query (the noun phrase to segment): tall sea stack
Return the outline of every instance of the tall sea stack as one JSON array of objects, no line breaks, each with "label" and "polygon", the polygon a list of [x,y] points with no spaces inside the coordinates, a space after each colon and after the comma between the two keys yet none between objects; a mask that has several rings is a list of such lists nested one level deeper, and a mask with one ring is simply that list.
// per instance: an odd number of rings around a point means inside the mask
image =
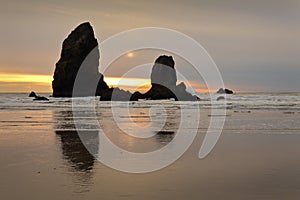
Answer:
[{"label": "tall sea stack", "polygon": [[175,66],[175,62],[172,56],[161,55],[156,59],[152,69],[151,78],[151,88],[147,92],[143,94],[136,92],[132,95],[131,100],[144,99],[158,100],[163,99],[174,99],[178,101],[195,101],[200,99],[196,96],[192,95],[186,91],[186,85],[182,82],[176,86],[177,78]]},{"label": "tall sea stack", "polygon": [[56,64],[52,85],[53,91],[53,97],[72,97],[73,92],[73,88],[76,77],[80,67],[85,59],[93,49],[94,56],[93,54],[92,59],[86,64],[83,66],[87,68],[83,70],[88,73],[91,83],[98,81],[97,89],[94,89],[94,91],[88,91],[94,88],[93,87],[89,88],[89,87],[83,89],[81,94],[80,92],[75,93],[78,96],[87,96],[94,95],[99,96],[109,88],[103,79],[103,76],[98,70],[100,54],[99,53],[98,44],[97,40],[94,35],[93,29],[90,23],[86,22],[81,24],[76,28],[71,33],[64,41],[62,47],[61,56],[59,60]]},{"label": "tall sea stack", "polygon": [[197,96],[192,95],[186,91],[186,87],[183,82],[177,85],[177,78],[175,66],[175,63],[172,56],[161,55],[157,58],[152,69],[151,78],[151,86],[150,90],[143,94],[139,92],[132,93],[118,88],[109,88],[103,79],[103,75],[98,70],[100,56],[97,38],[96,40],[92,26],[87,22],[76,27],[64,41],[62,47],[61,56],[59,60],[56,64],[54,75],[54,79],[52,83],[53,93],[53,97],[94,96],[100,96],[100,100],[105,101],[136,101],[139,99],[148,99],[152,100],[167,99],[174,99],[178,101],[191,101],[200,100]]}]

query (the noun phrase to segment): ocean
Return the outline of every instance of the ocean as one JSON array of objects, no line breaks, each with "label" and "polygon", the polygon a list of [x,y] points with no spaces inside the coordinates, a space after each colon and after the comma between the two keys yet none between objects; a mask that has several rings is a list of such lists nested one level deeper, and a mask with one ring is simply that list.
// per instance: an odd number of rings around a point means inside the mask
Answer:
[{"label": "ocean", "polygon": [[[226,95],[226,109],[235,110],[274,110],[299,111],[300,107],[300,93],[293,93],[243,93],[231,95]],[[28,93],[0,93],[0,109],[2,110],[17,109],[15,110],[24,109],[39,110],[43,109],[48,110],[54,110],[62,108],[71,107],[72,103],[71,102],[72,98],[54,98],[50,97],[50,93],[42,93],[38,95],[49,97],[50,102],[35,102],[31,100],[33,99],[28,97]],[[215,101],[219,96],[225,96],[221,94],[200,93],[196,94],[202,99],[196,104],[200,105],[201,109],[212,109],[211,105],[210,100]],[[100,97],[87,97],[83,98],[73,98],[80,104],[85,105],[89,104],[93,101],[98,101]],[[102,104],[98,106],[106,106],[110,104],[110,102],[101,102]],[[154,101],[154,103],[161,104],[167,101]],[[223,107],[218,107],[217,102],[213,108],[221,108]],[[195,102],[190,102],[187,104],[195,104]],[[179,103],[177,102],[168,101],[177,104]]]},{"label": "ocean", "polygon": [[[300,193],[300,93],[246,93],[226,95],[226,101],[216,101],[218,97],[225,95],[202,93],[198,94],[202,100],[198,102],[178,102],[169,100],[128,102],[100,102],[98,97],[66,98],[55,98],[49,97],[49,101],[40,102],[30,99],[27,93],[0,93],[0,187],[1,199],[176,199],[298,199]],[[199,153],[213,119],[224,119],[224,126],[211,128],[220,130],[220,136],[207,156],[200,160]],[[101,134],[105,134],[109,140],[119,148],[117,154],[102,155],[104,146],[101,142]],[[180,133],[181,141],[192,142],[172,162],[168,162],[179,148],[174,142]],[[141,154],[156,152],[155,156],[141,160],[136,157],[124,159],[126,151]],[[159,154],[166,147],[170,152]],[[39,94],[47,97],[51,94]],[[88,140],[84,141],[85,136]]]}]

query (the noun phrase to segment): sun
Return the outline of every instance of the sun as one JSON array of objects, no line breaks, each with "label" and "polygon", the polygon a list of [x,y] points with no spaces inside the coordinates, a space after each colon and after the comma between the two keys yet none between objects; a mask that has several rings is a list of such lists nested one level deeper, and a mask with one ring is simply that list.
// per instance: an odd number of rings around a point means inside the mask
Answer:
[{"label": "sun", "polygon": [[132,52],[130,52],[125,55],[129,58],[130,58],[134,57],[134,53]]}]

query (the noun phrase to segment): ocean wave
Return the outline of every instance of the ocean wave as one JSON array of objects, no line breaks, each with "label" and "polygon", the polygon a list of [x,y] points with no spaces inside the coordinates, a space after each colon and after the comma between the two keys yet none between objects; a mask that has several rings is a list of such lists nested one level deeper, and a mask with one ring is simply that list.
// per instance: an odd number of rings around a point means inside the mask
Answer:
[{"label": "ocean wave", "polygon": [[[156,101],[119,102],[100,102],[97,97],[64,98],[54,98],[50,97],[50,102],[37,102],[26,96],[27,94],[18,93],[14,94],[0,94],[0,110],[54,110],[69,109],[73,106],[78,110],[83,110],[94,107],[106,109],[104,108],[118,107],[123,108],[127,107],[136,108],[149,108],[158,106],[191,109],[199,107],[202,109],[227,109],[242,110],[246,109],[253,110],[287,110],[300,111],[300,97],[299,93],[281,93],[277,94],[271,93],[257,93],[229,95],[209,94],[207,93],[199,94],[201,101],[197,102],[179,102],[166,100]],[[217,99],[220,95],[226,97],[226,102],[218,102]]]}]

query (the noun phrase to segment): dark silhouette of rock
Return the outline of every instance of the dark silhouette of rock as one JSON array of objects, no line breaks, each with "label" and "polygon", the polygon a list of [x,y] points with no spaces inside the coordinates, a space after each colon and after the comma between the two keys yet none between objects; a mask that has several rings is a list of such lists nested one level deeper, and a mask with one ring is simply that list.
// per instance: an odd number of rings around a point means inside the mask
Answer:
[{"label": "dark silhouette of rock", "polygon": [[80,67],[85,59],[89,54],[93,50],[94,55],[93,60],[89,61],[87,65],[85,65],[86,69],[84,69],[88,78],[89,76],[90,83],[98,82],[97,86],[96,91],[91,91],[92,87],[85,86],[80,91],[75,94],[79,96],[101,95],[103,91],[107,90],[108,88],[107,84],[103,81],[103,75],[98,71],[99,59],[100,58],[97,39],[95,38],[92,26],[87,22],[81,24],[76,28],[71,33],[64,41],[62,47],[61,56],[59,60],[56,64],[54,75],[54,79],[52,83],[53,93],[53,97],[72,97],[73,88],[76,76]]},{"label": "dark silhouette of rock", "polygon": [[35,101],[49,101],[49,99],[43,96],[38,96],[33,99]]},{"label": "dark silhouette of rock", "polygon": [[100,100],[103,101],[129,101],[131,99],[132,93],[128,92],[130,91],[126,91],[119,89],[118,87],[116,88],[110,88],[107,90],[104,91],[100,97]]},{"label": "dark silhouette of rock", "polygon": [[183,82],[176,86],[177,79],[175,67],[175,63],[172,57],[164,55],[157,58],[152,69],[151,78],[151,83],[152,87],[145,93],[143,94],[137,91],[138,92],[131,93],[127,91],[121,90],[118,88],[110,88],[102,93],[100,100],[103,101],[136,101],[140,99],[156,100],[167,99],[172,99],[182,101],[195,101],[200,99],[196,96],[194,96],[187,92],[185,84]]},{"label": "dark silhouette of rock", "polygon": [[132,101],[136,101],[140,99],[144,99],[144,95],[138,91],[137,91],[133,93],[130,99]]},{"label": "dark silhouette of rock", "polygon": [[146,99],[156,100],[165,99],[174,99],[177,101],[195,101],[200,99],[196,96],[192,95],[186,91],[186,85],[182,82],[178,85],[176,85],[177,79],[175,67],[175,63],[172,56],[163,55],[157,58],[152,69],[151,78],[151,83],[152,87],[144,94],[136,92],[132,95],[131,100]]},{"label": "dark silhouette of rock", "polygon": [[168,56],[164,55],[157,58],[152,69],[151,78],[151,82],[152,86],[156,87],[157,86],[174,87],[176,86],[177,78],[176,71],[174,67],[175,65],[175,63],[172,57],[173,56]]},{"label": "dark silhouette of rock", "polygon": [[34,92],[32,91],[29,95],[29,97],[34,97],[33,101],[34,100],[35,101],[49,101],[49,99],[43,96],[39,96]]},{"label": "dark silhouette of rock", "polygon": [[37,96],[35,92],[33,91],[31,91],[29,95],[29,97],[36,97]]},{"label": "dark silhouette of rock", "polygon": [[219,94],[233,94],[233,91],[229,89],[224,88],[226,89],[221,88],[216,92]]},{"label": "dark silhouette of rock", "polygon": [[[151,78],[152,88],[144,94],[137,92],[133,93],[116,88],[109,88],[105,82],[102,75],[98,70],[100,56],[99,52],[97,39],[95,37],[92,26],[87,22],[81,24],[73,30],[70,34],[64,41],[62,47],[61,56],[59,60],[56,64],[52,85],[53,91],[53,97],[91,96],[100,96],[100,101],[109,101],[113,100],[118,101],[136,101],[139,99],[149,99],[153,100],[166,99],[173,99],[181,101],[194,101],[200,99],[196,96],[192,95],[186,91],[186,87],[183,82],[176,86],[177,80],[175,67],[175,63],[172,57],[164,55],[157,58],[152,69]],[[76,84],[82,76],[81,84]],[[76,86],[76,90],[73,91],[74,87],[74,82]],[[80,70],[80,76],[76,77]]]}]

